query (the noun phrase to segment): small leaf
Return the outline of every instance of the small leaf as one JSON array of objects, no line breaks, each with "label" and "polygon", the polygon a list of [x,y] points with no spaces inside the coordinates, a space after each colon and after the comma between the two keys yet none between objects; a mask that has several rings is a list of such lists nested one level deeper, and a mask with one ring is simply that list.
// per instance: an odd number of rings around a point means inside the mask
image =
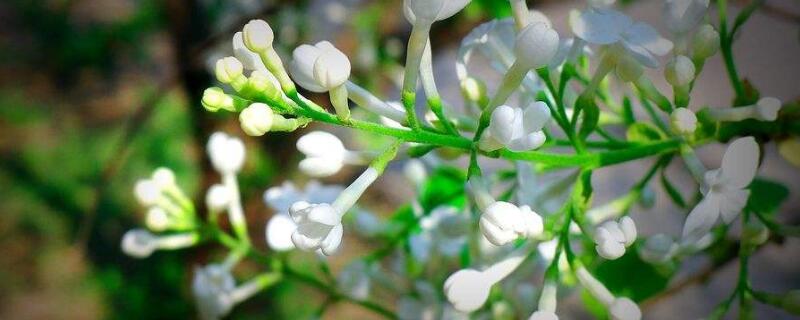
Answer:
[{"label": "small leaf", "polygon": [[589,96],[581,95],[576,102],[576,112],[582,112],[582,121],[579,133],[579,138],[584,139],[590,135],[595,129],[599,121],[600,113],[599,107],[596,104],[593,96]]},{"label": "small leaf", "polygon": [[746,210],[757,212],[768,215],[773,215],[778,210],[780,206],[789,196],[789,189],[785,186],[777,182],[759,178],[756,178],[751,184],[749,188],[751,193],[746,206]]},{"label": "small leaf", "polygon": [[626,125],[631,125],[636,122],[636,119],[634,114],[633,109],[632,103],[629,97],[625,96],[623,99],[623,111],[622,118]]},{"label": "small leaf", "polygon": [[466,176],[462,170],[451,167],[442,167],[433,172],[429,178],[422,187],[419,198],[419,202],[426,212],[429,212],[435,208],[443,204],[460,205],[464,203],[465,181]]},{"label": "small leaf", "polygon": [[651,123],[645,122],[637,122],[629,127],[626,133],[627,141],[630,142],[644,143],[649,142],[662,140],[666,135],[656,126]]},{"label": "small leaf", "polygon": [[625,255],[618,259],[609,261],[607,260],[600,263],[594,271],[594,275],[615,295],[628,297],[634,301],[639,302],[653,296],[666,288],[670,279],[674,273],[674,268],[658,268],[641,260],[639,256],[636,252],[636,247],[632,246],[627,251]]},{"label": "small leaf", "polygon": [[678,189],[670,182],[666,176],[666,171],[662,170],[661,175],[661,183],[664,189],[667,193],[670,198],[675,204],[681,208],[686,208],[687,205],[682,195]]}]

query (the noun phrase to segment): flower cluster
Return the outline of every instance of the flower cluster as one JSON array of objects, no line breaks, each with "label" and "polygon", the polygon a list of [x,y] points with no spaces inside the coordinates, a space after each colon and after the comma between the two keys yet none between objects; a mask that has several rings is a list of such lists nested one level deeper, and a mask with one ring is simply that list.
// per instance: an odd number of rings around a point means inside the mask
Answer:
[{"label": "flower cluster", "polygon": [[[582,287],[601,308],[597,316],[621,320],[641,320],[640,302],[645,298],[635,283],[611,284],[600,270],[629,263],[634,268],[674,272],[674,263],[720,243],[731,224],[742,217],[742,260],[768,240],[769,231],[781,231],[779,224],[747,204],[758,191],[750,189],[758,174],[764,132],[752,132],[748,123],[781,121],[781,100],[745,93],[735,70],[730,72],[737,94],[735,107],[695,107],[689,98],[706,61],[720,50],[728,60],[735,30],[748,18],[744,15],[730,31],[723,12],[719,27],[708,23],[708,0],[670,0],[664,2],[663,19],[670,33],[666,38],[653,27],[612,8],[615,0],[592,0],[568,16],[569,30],[557,30],[543,13],[528,9],[525,0],[509,0],[514,17],[484,22],[466,36],[459,47],[456,71],[463,98],[463,109],[439,95],[433,70],[431,26],[460,12],[470,0],[404,0],[403,12],[411,27],[399,102],[385,101],[351,80],[353,70],[346,53],[327,40],[295,47],[287,64],[275,49],[273,28],[264,20],[252,20],[233,36],[232,55],[216,61],[214,72],[220,86],[206,89],[201,104],[207,111],[236,113],[243,133],[249,136],[295,131],[312,124],[329,124],[394,139],[371,148],[347,147],[336,134],[315,128],[298,138],[299,171],[312,179],[342,178],[344,169],[359,168],[360,174],[345,187],[311,180],[301,186],[290,181],[268,188],[262,198],[274,215],[263,225],[268,253],[252,245],[236,179],[246,160],[243,140],[223,133],[212,134],[207,145],[208,157],[222,179],[206,192],[207,217],[198,217],[193,204],[177,186],[174,173],[162,168],[135,185],[135,196],[147,210],[147,229],[130,230],[121,241],[124,252],[142,258],[156,250],[184,248],[202,241],[216,241],[231,249],[225,261],[196,268],[192,289],[203,318],[225,317],[235,305],[281,279],[302,281],[323,290],[332,301],[348,301],[390,318],[417,319],[505,318],[558,319],[557,298]],[[404,173],[416,197],[387,219],[357,203],[394,160],[405,161]],[[690,209],[680,236],[657,234],[640,239],[636,223],[637,209],[652,207],[656,198],[650,181],[660,173],[662,185],[676,205]],[[593,204],[594,173],[605,167],[642,159],[654,159],[650,169],[628,192],[605,204]],[[367,241],[371,250],[348,263],[338,275],[327,274],[324,280],[292,267],[291,258],[310,251],[325,273],[331,272],[326,260],[357,237]],[[697,200],[685,200],[665,170],[676,159],[680,159],[696,181]],[[728,143],[719,169],[707,170],[694,151],[710,141]],[[239,261],[252,258],[270,269],[237,287],[232,270]],[[659,91],[644,68],[661,69],[672,90],[672,98]],[[378,286],[397,296],[396,308],[370,300]],[[760,296],[743,280],[734,293],[744,300]],[[482,55],[490,66],[475,72],[474,55]],[[305,91],[327,94],[320,104],[302,95]],[[485,73],[490,68],[501,80],[491,89]],[[419,82],[427,104],[416,103]],[[544,279],[536,301],[535,275]],[[623,84],[617,93],[608,82]],[[367,111],[351,114],[351,105]],[[217,219],[227,212],[228,225]],[[417,118],[421,107],[426,109],[424,119]]]}]

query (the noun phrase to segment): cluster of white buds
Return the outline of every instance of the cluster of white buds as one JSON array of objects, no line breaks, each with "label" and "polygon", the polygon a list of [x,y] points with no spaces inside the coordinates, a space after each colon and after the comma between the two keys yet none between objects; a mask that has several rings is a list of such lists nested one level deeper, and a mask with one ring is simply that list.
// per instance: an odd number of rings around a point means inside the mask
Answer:
[{"label": "cluster of white buds", "polygon": [[551,116],[548,108],[544,102],[537,101],[532,103],[524,109],[517,107],[513,107],[502,105],[496,108],[492,113],[490,123],[485,134],[482,135],[479,146],[483,151],[492,151],[503,148],[507,148],[513,151],[526,151],[538,148],[545,142],[546,138],[542,130],[549,121]]},{"label": "cluster of white buds", "polygon": [[208,320],[220,319],[226,316],[232,309],[236,305],[248,299],[263,289],[277,282],[280,278],[279,274],[267,273],[257,276],[249,281],[238,286],[230,270],[231,266],[227,264],[211,264],[204,267],[196,267],[192,284],[192,293],[197,303],[198,311],[200,318]]},{"label": "cluster of white buds", "polygon": [[747,106],[728,108],[707,108],[710,117],[716,121],[731,122],[753,119],[761,121],[774,121],[778,118],[778,114],[782,106],[782,102],[778,99],[773,97],[766,97],[758,100],[756,104]]},{"label": "cluster of white buds", "polygon": [[330,133],[322,131],[313,131],[300,137],[296,143],[297,149],[306,156],[299,164],[299,169],[304,173],[310,176],[319,178],[331,176],[339,172],[345,164],[354,165],[365,165],[371,160],[369,155],[359,152],[347,150],[340,139],[336,136]]},{"label": "cluster of white buds", "polygon": [[739,214],[745,206],[751,192],[747,188],[755,177],[758,167],[760,152],[758,144],[753,137],[744,137],[731,142],[723,156],[721,167],[718,169],[707,171],[704,177],[704,184],[701,190],[704,195],[703,199],[696,205],[687,218],[683,230],[683,237],[685,242],[693,242],[698,240],[708,233],[720,218],[726,223],[731,223]]},{"label": "cluster of white buds", "polygon": [[444,291],[447,298],[453,305],[456,310],[463,312],[471,312],[477,310],[485,303],[489,296],[492,286],[499,282],[507,277],[523,263],[527,256],[526,248],[522,247],[514,251],[507,257],[486,269],[482,271],[471,269],[463,269],[456,272],[449,276],[444,284]]},{"label": "cluster of white buds", "polygon": [[194,207],[189,199],[177,185],[173,171],[167,168],[157,168],[149,179],[141,179],[135,184],[134,191],[135,197],[140,204],[148,209],[146,215],[145,221],[148,228],[154,232],[175,231],[185,231],[195,228],[195,212]]},{"label": "cluster of white buds", "polygon": [[482,179],[478,177],[471,177],[469,181],[469,188],[481,214],[479,222],[480,229],[485,238],[491,243],[496,246],[501,246],[509,243],[519,238],[536,238],[540,237],[543,231],[543,221],[540,215],[535,212],[527,205],[520,206],[504,201],[496,201],[489,193]]},{"label": "cluster of white buds", "polygon": [[595,229],[594,240],[596,244],[596,250],[600,256],[609,260],[613,260],[618,258],[625,254],[626,248],[632,245],[635,241],[637,237],[637,232],[635,224],[632,218],[625,216],[616,221],[610,220],[603,223]]}]

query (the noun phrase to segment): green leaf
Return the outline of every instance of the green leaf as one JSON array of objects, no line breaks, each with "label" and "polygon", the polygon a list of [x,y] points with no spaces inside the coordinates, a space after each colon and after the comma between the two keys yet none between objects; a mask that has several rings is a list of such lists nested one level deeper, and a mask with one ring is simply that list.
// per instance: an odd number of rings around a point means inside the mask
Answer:
[{"label": "green leaf", "polygon": [[579,133],[579,138],[584,139],[590,135],[596,128],[599,121],[600,113],[599,107],[596,104],[593,96],[589,96],[581,95],[576,103],[576,109],[580,112],[582,112],[582,121]]},{"label": "green leaf", "polygon": [[636,122],[636,119],[634,114],[633,109],[632,103],[629,97],[625,96],[623,99],[623,112],[622,116],[624,121],[626,125],[631,125]]},{"label": "green leaf", "polygon": [[630,142],[644,143],[662,140],[666,136],[658,127],[651,123],[647,122],[637,122],[629,127],[626,133],[627,141]]},{"label": "green leaf", "polygon": [[433,172],[429,178],[422,187],[420,191],[419,202],[426,212],[428,212],[441,205],[448,204],[460,206],[464,203],[465,181],[466,175],[462,170],[451,167],[442,167]]},{"label": "green leaf", "polygon": [[751,193],[746,206],[746,210],[757,212],[764,214],[771,215],[775,214],[781,205],[789,196],[789,189],[785,186],[777,182],[759,178],[756,178],[751,184],[749,188]]},{"label": "green leaf", "polygon": [[667,193],[670,198],[675,204],[681,208],[686,208],[687,205],[682,195],[678,189],[670,182],[666,176],[666,171],[662,169],[661,176],[661,183],[664,189]]},{"label": "green leaf", "polygon": [[628,248],[628,252],[625,255],[618,259],[610,261],[606,260],[600,263],[595,269],[594,274],[614,295],[628,297],[633,300],[639,302],[653,296],[666,288],[670,279],[674,273],[674,268],[658,268],[641,260],[636,251],[636,246]]}]

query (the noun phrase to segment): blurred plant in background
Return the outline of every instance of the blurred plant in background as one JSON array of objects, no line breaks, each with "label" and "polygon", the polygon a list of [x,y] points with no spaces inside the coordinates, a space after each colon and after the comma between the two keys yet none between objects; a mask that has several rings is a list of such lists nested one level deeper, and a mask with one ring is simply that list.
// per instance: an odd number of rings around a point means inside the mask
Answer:
[{"label": "blurred plant in background", "polygon": [[[556,29],[548,18],[522,1],[265,1],[210,1],[114,1],[93,7],[91,1],[11,2],[5,4],[21,31],[0,38],[15,44],[4,72],[37,71],[14,84],[3,80],[0,103],[2,162],[3,210],[11,213],[0,226],[6,258],[0,265],[0,289],[14,294],[0,298],[0,314],[12,317],[68,317],[181,318],[196,311],[201,318],[237,317],[314,318],[348,315],[409,319],[510,318],[551,319],[570,317],[562,302],[577,292],[589,314],[600,318],[639,319],[645,307],[683,287],[676,274],[691,256],[709,255],[713,265],[739,258],[739,280],[709,317],[722,319],[737,301],[740,317],[752,317],[754,301],[798,313],[797,292],[768,292],[749,280],[748,259],[767,243],[798,235],[798,230],[775,215],[790,191],[779,183],[757,177],[763,146],[776,140],[785,159],[796,162],[797,105],[765,96],[740,75],[731,49],[738,31],[766,1],[752,1],[729,21],[726,1],[715,2],[720,17],[707,16],[708,1],[676,0],[664,3],[663,19],[670,32],[669,41],[651,27],[612,8],[614,1],[586,1],[569,15],[570,32]],[[637,205],[652,206],[655,182],[687,216],[682,235],[642,234],[629,214]],[[716,108],[690,103],[694,84],[708,59],[720,52],[735,94],[731,106]],[[646,158],[650,167],[636,184],[612,202],[593,204],[593,189],[606,187],[591,178],[604,167]],[[445,100],[435,79],[436,49],[459,43],[453,77],[463,96],[462,102]],[[729,146],[710,171],[693,149],[716,141]],[[690,191],[677,188],[665,168],[680,161],[697,181]],[[657,69],[671,86],[671,96],[653,86],[654,74],[644,69]],[[293,132],[320,123],[341,127],[306,133],[295,142]],[[217,131],[264,137],[243,140]],[[44,309],[27,305],[38,299],[50,301]],[[36,270],[21,276],[16,270],[32,267]],[[333,24],[313,18],[315,12]]]}]

